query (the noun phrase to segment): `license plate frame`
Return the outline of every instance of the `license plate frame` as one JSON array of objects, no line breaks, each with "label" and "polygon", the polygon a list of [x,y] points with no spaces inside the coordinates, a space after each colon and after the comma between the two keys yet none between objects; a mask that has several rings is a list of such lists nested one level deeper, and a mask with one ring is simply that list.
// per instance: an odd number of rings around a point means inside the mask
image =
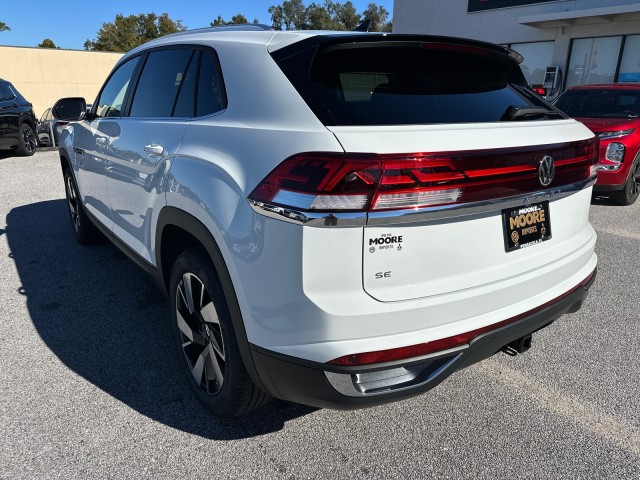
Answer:
[{"label": "license plate frame", "polygon": [[527,205],[524,205],[502,210],[503,236],[504,240],[505,252],[510,252],[527,248],[551,239],[552,238],[549,205],[548,200]]}]

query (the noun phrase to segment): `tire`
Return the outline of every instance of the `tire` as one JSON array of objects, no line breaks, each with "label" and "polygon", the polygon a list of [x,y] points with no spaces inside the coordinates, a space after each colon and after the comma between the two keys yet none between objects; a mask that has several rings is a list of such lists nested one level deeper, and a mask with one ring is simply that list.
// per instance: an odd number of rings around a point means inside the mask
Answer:
[{"label": "tire", "polygon": [[22,123],[19,128],[19,143],[15,151],[18,155],[25,156],[32,156],[36,151],[38,141],[33,129],[28,123]]},{"label": "tire", "polygon": [[631,168],[630,174],[622,190],[611,193],[611,198],[617,203],[625,206],[632,205],[638,198],[640,191],[640,155],[636,157],[636,158]]},{"label": "tire", "polygon": [[73,176],[68,168],[65,168],[63,174],[65,186],[65,191],[69,216],[76,239],[80,244],[85,245],[96,243],[101,237],[100,233],[87,216],[79,196],[77,185]]},{"label": "tire", "polygon": [[205,251],[200,248],[190,248],[182,253],[175,262],[170,281],[171,319],[178,355],[189,384],[202,404],[215,415],[223,417],[233,417],[247,413],[267,403],[271,398],[269,394],[259,389],[252,381],[243,363],[225,297],[218,278],[211,261]]}]

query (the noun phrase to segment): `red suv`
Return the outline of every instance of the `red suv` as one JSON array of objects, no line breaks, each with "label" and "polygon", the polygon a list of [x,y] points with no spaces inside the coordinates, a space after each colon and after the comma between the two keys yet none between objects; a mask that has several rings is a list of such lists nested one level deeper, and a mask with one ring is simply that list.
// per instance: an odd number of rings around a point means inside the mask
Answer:
[{"label": "red suv", "polygon": [[560,96],[555,103],[556,107],[582,122],[600,138],[600,148],[597,182],[593,191],[608,195],[615,201],[623,205],[629,205],[635,202],[639,194],[640,188],[640,84],[599,84],[572,87]]}]

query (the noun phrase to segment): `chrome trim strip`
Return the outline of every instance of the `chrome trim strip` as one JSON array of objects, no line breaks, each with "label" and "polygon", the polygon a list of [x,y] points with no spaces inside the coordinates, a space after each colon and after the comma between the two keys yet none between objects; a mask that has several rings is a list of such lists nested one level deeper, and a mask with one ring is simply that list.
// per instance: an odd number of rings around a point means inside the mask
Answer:
[{"label": "chrome trim strip", "polygon": [[476,215],[495,212],[504,209],[550,200],[556,200],[566,197],[591,186],[596,183],[596,176],[586,180],[556,188],[552,188],[515,196],[463,204],[444,205],[413,210],[378,212],[369,212],[367,226],[390,225],[409,223],[415,223],[449,219],[472,215]]},{"label": "chrome trim strip", "polygon": [[366,212],[336,213],[300,211],[263,203],[248,199],[249,205],[259,214],[272,218],[292,223],[313,227],[362,227],[366,224],[367,216]]},{"label": "chrome trim strip", "polygon": [[337,213],[299,211],[248,199],[249,205],[258,213],[268,217],[293,223],[313,227],[357,227],[427,222],[495,212],[504,209],[545,201],[552,201],[564,198],[595,184],[597,177],[595,176],[586,180],[559,187],[542,190],[515,196],[462,204],[444,205],[411,210],[372,212],[361,212]]}]

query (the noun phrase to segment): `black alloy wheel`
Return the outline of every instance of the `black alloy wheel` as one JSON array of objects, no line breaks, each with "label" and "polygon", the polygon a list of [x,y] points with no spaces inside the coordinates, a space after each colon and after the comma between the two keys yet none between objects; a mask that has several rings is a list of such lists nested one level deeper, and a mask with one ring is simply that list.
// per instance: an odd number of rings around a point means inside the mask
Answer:
[{"label": "black alloy wheel", "polygon": [[181,338],[181,346],[185,359],[195,382],[203,392],[209,395],[214,395],[220,392],[224,383],[225,363],[225,353],[222,330],[218,314],[215,306],[201,279],[192,273],[184,273],[177,286],[176,299],[176,319]]},{"label": "black alloy wheel", "polygon": [[636,157],[629,176],[622,190],[616,192],[612,194],[613,200],[622,205],[628,206],[634,204],[640,193],[640,154]]},{"label": "black alloy wheel", "polygon": [[96,243],[100,238],[100,233],[93,224],[86,214],[80,198],[75,180],[69,169],[65,168],[63,174],[65,186],[65,194],[67,202],[69,217],[74,230],[76,240],[81,244],[86,245]]},{"label": "black alloy wheel", "polygon": [[26,123],[22,123],[20,126],[19,135],[19,144],[16,151],[19,155],[25,156],[29,156],[33,155],[36,151],[37,145],[37,139],[33,129],[30,125]]},{"label": "black alloy wheel", "polygon": [[243,362],[225,295],[208,253],[200,247],[192,247],[180,254],[174,264],[169,286],[172,309],[172,322],[178,354],[189,384],[202,404],[216,416],[232,417],[247,413],[265,404],[271,397],[252,382]]}]

